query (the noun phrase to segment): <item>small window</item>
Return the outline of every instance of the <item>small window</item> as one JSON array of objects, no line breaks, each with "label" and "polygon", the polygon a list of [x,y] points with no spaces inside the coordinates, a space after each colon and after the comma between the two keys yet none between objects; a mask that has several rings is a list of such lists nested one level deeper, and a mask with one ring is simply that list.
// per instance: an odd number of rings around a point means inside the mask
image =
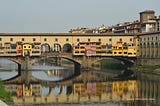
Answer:
[{"label": "small window", "polygon": [[33,41],[36,41],[35,37],[34,39],[33,37]]},{"label": "small window", "polygon": [[59,41],[57,40],[59,39],[55,38],[55,42]]},{"label": "small window", "polygon": [[22,38],[22,41],[24,41],[24,38]]},{"label": "small window", "polygon": [[69,41],[68,37],[67,39],[66,37],[66,41]]},{"label": "small window", "polygon": [[111,37],[109,40],[110,41],[112,41]]},{"label": "small window", "polygon": [[122,38],[120,38],[119,41],[122,42]]},{"label": "small window", "polygon": [[30,48],[30,47],[31,46],[27,47]]},{"label": "small window", "polygon": [[23,47],[26,48],[26,46]]},{"label": "small window", "polygon": [[44,38],[44,41],[47,41],[47,38]]},{"label": "small window", "polygon": [[10,38],[10,41],[13,41],[13,38]]},{"label": "small window", "polygon": [[99,42],[101,42],[101,39],[98,39]]},{"label": "small window", "polygon": [[132,38],[130,38],[130,41],[132,41]]},{"label": "small window", "polygon": [[77,42],[79,42],[80,41],[78,37]]},{"label": "small window", "polygon": [[0,41],[2,41],[2,38],[0,38]]},{"label": "small window", "polygon": [[90,39],[88,39],[88,42],[90,42]]}]

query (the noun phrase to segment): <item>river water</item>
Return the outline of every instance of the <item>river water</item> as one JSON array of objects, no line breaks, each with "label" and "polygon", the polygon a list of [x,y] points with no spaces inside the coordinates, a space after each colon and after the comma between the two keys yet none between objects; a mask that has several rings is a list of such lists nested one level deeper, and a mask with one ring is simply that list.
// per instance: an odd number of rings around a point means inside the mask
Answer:
[{"label": "river water", "polygon": [[[73,106],[98,106],[96,105],[103,106],[160,106],[160,77],[156,75],[144,73],[134,72],[127,70],[113,70],[103,69],[102,71],[82,70],[80,75],[70,79],[72,82],[71,86],[67,81],[64,85],[53,85],[52,87],[39,84],[37,86],[34,82],[32,85],[32,95],[26,97],[26,98],[33,97],[36,106]],[[31,70],[27,73],[29,77],[32,77],[39,80],[47,82],[51,82],[55,83],[60,82],[74,75],[73,67],[56,66],[52,65],[42,64],[37,64],[32,66]],[[17,68],[18,69],[16,64],[10,61],[4,59],[0,59],[0,77],[3,81],[12,78],[18,74]],[[79,95],[74,97],[78,102],[73,101],[73,103],[67,102],[65,104],[48,102],[49,98],[43,98],[47,102],[42,104],[37,104],[37,99],[43,96],[45,97],[50,94],[53,95],[53,98],[61,94],[65,94],[67,99],[67,95]],[[16,84],[12,84],[8,85],[6,84],[5,86],[8,91],[10,91],[17,104],[13,104],[15,105],[19,104],[20,105],[24,105],[24,98],[21,104],[18,96],[25,98],[24,94],[19,95],[16,90],[18,89]],[[26,72],[22,71],[23,77],[26,76]],[[58,98],[58,102],[59,101],[64,98]],[[49,91],[52,90],[52,92]],[[35,88],[34,85],[35,84]]]}]

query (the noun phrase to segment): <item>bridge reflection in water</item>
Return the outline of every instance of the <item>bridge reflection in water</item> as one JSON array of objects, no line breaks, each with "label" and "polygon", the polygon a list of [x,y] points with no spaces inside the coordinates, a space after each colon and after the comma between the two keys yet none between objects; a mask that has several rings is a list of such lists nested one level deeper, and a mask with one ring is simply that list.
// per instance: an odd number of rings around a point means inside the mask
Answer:
[{"label": "bridge reflection in water", "polygon": [[[56,81],[47,81],[37,80],[37,78],[31,77],[30,80],[30,84],[26,84],[22,82],[19,82],[13,83],[13,81],[4,82],[4,86],[5,86],[7,90],[11,92],[13,99],[15,104],[45,104],[72,103],[70,104],[79,103],[106,103],[108,102],[121,103],[128,106],[138,106],[155,105],[159,105],[160,103],[160,92],[159,77],[142,74],[137,74],[135,79],[127,79],[123,80],[119,79],[114,79],[112,74],[100,72],[93,72],[88,71],[90,72],[82,72],[81,75],[71,79]],[[57,74],[53,72],[45,72],[50,75],[49,76],[59,75],[61,74],[57,72]]]}]

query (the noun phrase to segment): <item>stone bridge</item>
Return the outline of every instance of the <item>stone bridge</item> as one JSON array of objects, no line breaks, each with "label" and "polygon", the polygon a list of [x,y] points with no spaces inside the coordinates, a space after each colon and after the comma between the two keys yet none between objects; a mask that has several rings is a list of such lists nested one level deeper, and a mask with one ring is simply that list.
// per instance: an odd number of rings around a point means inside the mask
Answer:
[{"label": "stone bridge", "polygon": [[43,58],[55,58],[56,60],[57,65],[60,65],[61,63],[61,59],[63,59],[61,58],[66,59],[70,61],[73,62],[75,71],[76,71],[77,75],[80,73],[80,69],[82,68],[87,69],[93,69],[100,70],[101,67],[100,62],[101,61],[106,59],[111,58],[121,61],[121,63],[127,65],[127,66],[129,65],[133,65],[135,63],[136,59],[136,57],[130,57],[114,56],[75,56],[71,54],[73,53],[43,53],[39,56],[32,56],[28,57],[30,56],[23,57],[19,56],[21,57],[13,56],[4,56],[2,57],[1,55],[1,58],[4,58],[12,61],[18,64],[18,70],[22,70],[21,69],[25,70],[29,70],[31,69],[31,65]]}]

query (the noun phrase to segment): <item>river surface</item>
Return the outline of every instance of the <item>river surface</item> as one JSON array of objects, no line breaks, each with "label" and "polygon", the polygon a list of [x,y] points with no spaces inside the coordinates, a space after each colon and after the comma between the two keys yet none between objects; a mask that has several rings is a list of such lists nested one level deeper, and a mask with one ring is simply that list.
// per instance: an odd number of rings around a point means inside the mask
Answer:
[{"label": "river surface", "polygon": [[[100,71],[86,70],[81,70],[81,75],[73,77],[74,73],[73,67],[68,67],[58,66],[43,64],[37,64],[32,66],[31,70],[29,72],[23,71],[21,73],[22,79],[23,79],[21,83],[19,82],[11,84],[6,84],[4,85],[9,92],[11,92],[13,99],[17,103],[13,105],[23,105],[27,102],[28,98],[32,98],[30,100],[34,102],[28,101],[29,104],[31,102],[33,106],[91,106],[98,106],[96,105],[103,106],[160,106],[160,77],[156,75],[146,74],[147,73],[132,72],[128,70],[112,70],[104,69]],[[4,59],[0,59],[0,78],[3,80],[7,80],[14,77],[18,75],[17,66],[16,64],[10,61]],[[17,87],[21,85],[26,86],[27,84],[28,90],[31,86],[32,94],[17,92],[19,88]],[[50,100],[48,95],[56,101],[56,104]],[[43,84],[34,82],[38,80],[43,82]],[[43,104],[38,104],[39,97]],[[67,102],[66,104],[62,101],[64,97]],[[28,82],[31,83],[30,86],[28,86]],[[73,101],[69,98],[75,99]],[[61,97],[63,94],[63,98]]]}]

